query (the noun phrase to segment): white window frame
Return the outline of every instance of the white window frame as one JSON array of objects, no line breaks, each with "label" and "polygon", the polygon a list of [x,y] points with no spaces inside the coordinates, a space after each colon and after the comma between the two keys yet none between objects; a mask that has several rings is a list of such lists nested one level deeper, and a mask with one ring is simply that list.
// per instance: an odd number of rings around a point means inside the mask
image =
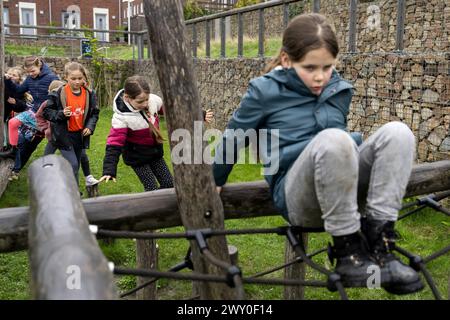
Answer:
[{"label": "white window frame", "polygon": [[[93,23],[94,29],[97,29],[96,20],[96,14],[106,14],[106,30],[109,30],[109,9],[107,8],[93,8]],[[106,42],[109,42],[109,33],[105,33],[106,35]],[[97,37],[97,33],[95,33],[94,37]]]},{"label": "white window frame", "polygon": [[[21,25],[23,24],[22,17],[22,9],[33,9],[34,15],[34,24],[36,27],[37,23],[36,7],[36,3],[24,2],[19,2],[19,24]],[[37,29],[30,29],[33,31],[33,35],[37,35],[36,34]],[[20,33],[23,34],[25,29],[24,28],[20,28]],[[32,36],[31,33],[30,36]]]},{"label": "white window frame", "polygon": [[141,15],[144,11],[143,8],[143,3],[140,4],[141,10],[140,8],[141,13],[140,11]]}]

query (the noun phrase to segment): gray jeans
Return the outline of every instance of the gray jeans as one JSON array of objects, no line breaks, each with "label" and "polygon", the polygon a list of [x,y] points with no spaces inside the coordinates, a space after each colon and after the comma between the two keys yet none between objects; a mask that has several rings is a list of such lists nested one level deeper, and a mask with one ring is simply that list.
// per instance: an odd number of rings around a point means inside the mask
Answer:
[{"label": "gray jeans", "polygon": [[338,129],[327,129],[322,131],[311,141],[292,166],[287,173],[285,185],[286,203],[289,212],[288,216],[291,224],[306,227],[322,227],[333,236],[340,236],[354,233],[360,229],[360,212],[365,215],[377,220],[396,221],[410,176],[415,154],[415,139],[413,133],[405,124],[398,122],[391,122],[381,127],[360,146],[358,147],[348,133]]}]

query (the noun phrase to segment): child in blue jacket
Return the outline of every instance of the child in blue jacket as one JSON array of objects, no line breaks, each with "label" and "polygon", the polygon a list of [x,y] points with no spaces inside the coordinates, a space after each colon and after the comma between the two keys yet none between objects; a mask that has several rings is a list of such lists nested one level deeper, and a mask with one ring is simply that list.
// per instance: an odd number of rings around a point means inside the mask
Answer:
[{"label": "child in blue jacket", "polygon": [[[334,245],[330,249],[332,261],[336,259],[336,272],[340,275],[343,285],[349,287],[366,287],[374,266],[380,270],[380,283],[388,292],[402,294],[415,292],[422,289],[423,285],[417,272],[400,261],[392,252],[395,236],[394,227],[410,175],[415,153],[415,139],[410,129],[404,123],[392,122],[384,125],[364,142],[358,136],[347,133],[347,117],[353,93],[352,85],[340,77],[335,68],[339,48],[335,33],[324,17],[317,14],[305,14],[292,19],[284,33],[280,53],[269,67],[269,72],[251,81],[238,109],[234,113],[228,124],[222,143],[218,145],[213,171],[218,191],[224,185],[236,159],[236,148],[246,144],[244,135],[235,134],[237,129],[248,130],[265,130],[272,139],[259,142],[266,169],[278,169],[265,174],[274,203],[289,223],[304,227],[323,227],[333,238]],[[358,206],[358,194],[366,201]],[[367,250],[364,238],[369,243]]]},{"label": "child in blue jacket", "polygon": [[0,157],[10,156],[14,157],[17,152],[20,138],[21,142],[20,146],[20,166],[19,170],[25,165],[31,155],[37,147],[43,137],[38,135],[32,139],[24,139],[23,134],[19,135],[19,128],[23,124],[33,128],[37,128],[35,114],[39,107],[48,97],[48,88],[51,82],[58,79],[58,78],[40,58],[32,56],[24,59],[24,68],[28,75],[24,82],[19,84],[11,80],[9,75],[5,74],[5,86],[7,90],[13,94],[23,94],[27,92],[32,96],[33,100],[31,108],[27,110],[10,120],[9,127],[9,141],[12,148],[0,153]]}]

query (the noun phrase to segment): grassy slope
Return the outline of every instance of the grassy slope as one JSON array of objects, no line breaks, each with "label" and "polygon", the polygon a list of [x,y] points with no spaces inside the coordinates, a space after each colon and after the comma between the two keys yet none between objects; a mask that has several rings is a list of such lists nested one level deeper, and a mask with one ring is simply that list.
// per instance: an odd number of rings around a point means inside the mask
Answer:
[{"label": "grassy slope", "polygon": [[[118,59],[129,60],[133,59],[133,51],[132,47],[124,45],[122,46],[112,46],[100,51],[106,58],[113,59]],[[5,46],[5,53],[8,54],[21,56],[40,55],[43,47],[33,46],[21,46],[7,43]],[[73,55],[78,56],[79,54],[79,48],[77,45],[73,47],[68,46],[66,47],[62,46],[48,45],[45,55],[47,57],[65,57]],[[245,38],[244,40],[243,53],[244,57],[258,57],[258,39]],[[278,53],[281,43],[281,39],[277,38],[265,40],[264,48],[265,56],[273,56]],[[226,57],[230,58],[237,57],[237,40],[226,41]],[[211,42],[211,49],[210,58],[219,58],[221,46],[219,42]],[[204,57],[206,56],[204,43],[199,45],[197,53],[198,57]],[[147,48],[144,48],[144,57],[147,57]],[[137,60],[137,47],[136,45],[134,55]]]}]

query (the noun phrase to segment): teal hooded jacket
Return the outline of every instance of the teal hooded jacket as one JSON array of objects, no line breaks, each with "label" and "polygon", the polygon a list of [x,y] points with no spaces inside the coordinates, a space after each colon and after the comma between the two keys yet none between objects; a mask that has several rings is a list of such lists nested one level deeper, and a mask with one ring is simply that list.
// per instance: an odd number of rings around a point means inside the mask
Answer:
[{"label": "teal hooded jacket", "polygon": [[[287,220],[287,210],[285,200],[284,183],[287,172],[310,141],[321,131],[328,128],[335,128],[347,131],[347,117],[353,93],[353,88],[351,84],[341,78],[337,72],[333,69],[331,79],[319,96],[313,94],[298,76],[294,68],[285,69],[278,67],[263,76],[251,80],[247,91],[243,97],[239,107],[233,114],[227,126],[222,141],[217,145],[213,167],[213,173],[217,187],[224,185],[237,159],[238,150],[242,147],[248,145],[250,135],[237,134],[239,128],[248,133],[252,129],[259,133],[266,131],[267,135],[258,135],[258,141],[261,159],[266,172],[265,178],[269,185],[273,201],[276,206]],[[362,142],[361,135],[357,133],[351,133],[352,137],[358,145]]]}]

